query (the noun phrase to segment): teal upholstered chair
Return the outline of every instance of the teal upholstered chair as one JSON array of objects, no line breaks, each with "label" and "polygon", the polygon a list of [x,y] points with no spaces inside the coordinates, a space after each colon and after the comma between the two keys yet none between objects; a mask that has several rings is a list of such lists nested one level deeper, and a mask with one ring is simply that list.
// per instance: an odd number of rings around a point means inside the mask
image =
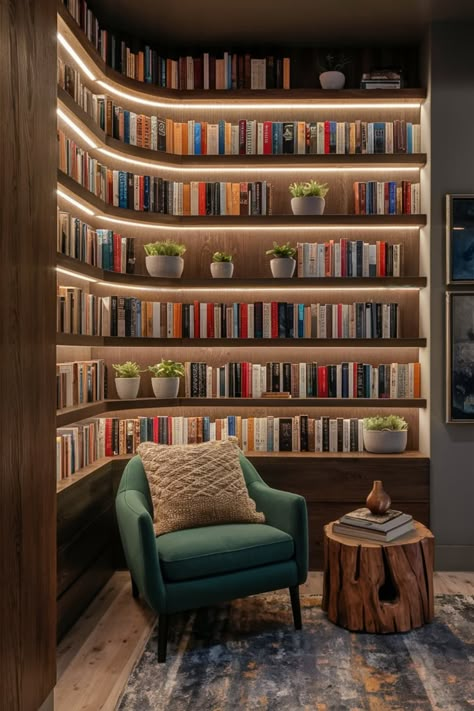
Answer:
[{"label": "teal upholstered chair", "polygon": [[132,458],[124,470],[116,500],[117,518],[126,559],[132,577],[132,591],[135,598],[140,594],[159,615],[158,632],[158,662],[165,662],[168,631],[168,614],[207,606],[237,598],[289,587],[295,628],[301,630],[301,616],[298,587],[306,580],[308,565],[308,541],[306,504],[303,497],[270,488],[261,478],[251,463],[241,454],[241,464],[250,497],[256,502],[257,510],[265,512],[266,524],[228,524],[189,529],[155,536],[153,525],[153,507],[146,475],[139,456]]}]

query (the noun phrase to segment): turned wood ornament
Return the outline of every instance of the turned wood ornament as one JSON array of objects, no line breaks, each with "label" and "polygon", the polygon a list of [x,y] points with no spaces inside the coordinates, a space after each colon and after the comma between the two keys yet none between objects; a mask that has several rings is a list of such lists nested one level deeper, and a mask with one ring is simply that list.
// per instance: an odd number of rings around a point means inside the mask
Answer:
[{"label": "turned wood ornament", "polygon": [[390,508],[391,502],[391,498],[384,489],[381,480],[375,480],[373,483],[373,487],[366,500],[366,506],[374,515],[382,515]]}]

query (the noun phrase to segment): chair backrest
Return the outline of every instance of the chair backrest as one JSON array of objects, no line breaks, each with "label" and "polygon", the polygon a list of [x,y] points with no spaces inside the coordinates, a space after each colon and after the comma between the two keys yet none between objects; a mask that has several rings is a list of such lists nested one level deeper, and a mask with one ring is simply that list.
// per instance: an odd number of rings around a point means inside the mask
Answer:
[{"label": "chair backrest", "polygon": [[[153,518],[153,506],[148,482],[140,456],[134,456],[127,464],[122,476],[117,494],[130,490],[140,491],[145,498],[147,509]],[[255,481],[264,482],[250,461],[241,453],[240,456],[240,462],[247,488]]]}]

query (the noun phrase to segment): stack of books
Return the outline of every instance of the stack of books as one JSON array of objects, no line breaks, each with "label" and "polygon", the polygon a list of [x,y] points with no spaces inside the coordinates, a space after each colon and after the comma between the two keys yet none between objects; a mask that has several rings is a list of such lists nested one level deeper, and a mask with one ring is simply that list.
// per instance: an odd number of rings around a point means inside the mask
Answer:
[{"label": "stack of books", "polygon": [[379,69],[374,69],[369,72],[362,75],[360,89],[400,89],[403,85],[402,73],[400,69],[393,69],[381,68]]},{"label": "stack of books", "polygon": [[414,529],[413,520],[412,516],[397,510],[389,509],[384,515],[378,515],[372,514],[368,508],[359,508],[343,516],[333,524],[333,532],[347,536],[369,540],[382,543],[392,541],[410,532]]}]

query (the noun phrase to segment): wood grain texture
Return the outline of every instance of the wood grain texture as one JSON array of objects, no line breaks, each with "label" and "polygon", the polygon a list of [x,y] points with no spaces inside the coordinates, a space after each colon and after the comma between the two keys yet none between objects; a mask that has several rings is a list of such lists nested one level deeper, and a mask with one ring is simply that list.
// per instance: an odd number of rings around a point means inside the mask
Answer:
[{"label": "wood grain texture", "polygon": [[11,711],[37,711],[55,684],[55,477],[54,435],[55,379],[54,356],[55,287],[54,274],[55,247],[56,119],[55,113],[56,33],[56,6],[53,0],[38,2],[6,0],[0,4],[0,104],[2,111],[2,130],[0,138],[0,262],[3,268],[0,283],[0,334],[2,366],[0,370],[1,413],[0,504],[0,706]]},{"label": "wood grain texture", "polygon": [[415,530],[397,540],[382,545],[361,539],[354,539],[333,533],[332,523],[324,527],[324,588],[322,606],[331,621],[349,630],[376,633],[405,632],[419,627],[432,620],[434,615],[433,573],[434,537],[425,526],[415,521]]}]

